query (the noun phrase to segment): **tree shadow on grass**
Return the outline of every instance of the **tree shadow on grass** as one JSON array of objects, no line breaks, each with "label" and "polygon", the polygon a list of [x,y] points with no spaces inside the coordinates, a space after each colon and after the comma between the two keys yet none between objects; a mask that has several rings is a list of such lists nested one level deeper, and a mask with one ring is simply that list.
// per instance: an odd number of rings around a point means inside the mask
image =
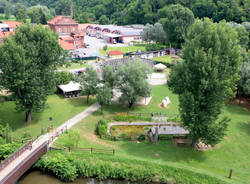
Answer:
[{"label": "tree shadow on grass", "polygon": [[81,107],[85,106],[89,106],[95,103],[96,101],[97,100],[93,97],[91,97],[90,96],[89,101],[87,105],[87,97],[85,96],[80,96],[82,97],[67,98],[62,97],[64,98],[62,99],[68,100],[69,104],[73,105],[74,107],[78,107],[83,106]]},{"label": "tree shadow on grass", "polygon": [[240,131],[245,132],[249,137],[250,135],[250,121],[246,122],[239,122],[237,123],[237,127],[238,127]]}]

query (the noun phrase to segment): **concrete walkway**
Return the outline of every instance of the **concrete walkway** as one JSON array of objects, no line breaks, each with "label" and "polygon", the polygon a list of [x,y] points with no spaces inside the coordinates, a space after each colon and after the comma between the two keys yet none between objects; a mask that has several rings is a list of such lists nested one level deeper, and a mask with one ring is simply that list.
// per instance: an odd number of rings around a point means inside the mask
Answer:
[{"label": "concrete walkway", "polygon": [[92,113],[96,111],[100,108],[100,105],[97,103],[95,103],[79,114],[67,121],[51,133],[48,133],[39,137],[39,138],[34,141],[32,145],[32,149],[24,151],[22,154],[13,161],[6,167],[2,170],[0,172],[0,184],[2,184],[2,182],[1,181],[12,171],[24,160],[30,156],[35,150],[46,142],[47,142],[52,139],[54,140],[50,143],[52,144],[56,139],[53,139],[53,136],[54,138],[56,134],[58,135],[62,133],[63,133],[62,129],[66,128],[69,129]]}]

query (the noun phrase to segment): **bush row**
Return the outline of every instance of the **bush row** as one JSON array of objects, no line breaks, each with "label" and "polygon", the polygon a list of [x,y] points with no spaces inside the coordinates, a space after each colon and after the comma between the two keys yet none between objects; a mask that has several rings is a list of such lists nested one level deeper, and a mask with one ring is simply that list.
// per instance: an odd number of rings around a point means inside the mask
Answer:
[{"label": "bush row", "polygon": [[213,177],[202,174],[196,173],[185,169],[181,169],[163,165],[156,164],[149,162],[133,160],[128,159],[115,156],[111,156],[103,155],[99,156],[95,155],[87,156],[85,155],[84,159],[79,159],[80,157],[76,155],[69,154],[64,152],[62,153],[53,151],[42,157],[35,165],[35,167],[41,170],[52,174],[56,176],[60,179],[64,181],[72,181],[78,177],[94,177],[98,178],[102,180],[107,179],[113,179],[135,181],[144,182],[142,183],[151,182],[158,182],[172,184],[221,184],[226,183]]},{"label": "bush row", "polygon": [[113,118],[116,121],[132,122],[135,121],[152,121],[152,117],[148,116],[143,116],[129,115],[126,113],[116,113]]}]

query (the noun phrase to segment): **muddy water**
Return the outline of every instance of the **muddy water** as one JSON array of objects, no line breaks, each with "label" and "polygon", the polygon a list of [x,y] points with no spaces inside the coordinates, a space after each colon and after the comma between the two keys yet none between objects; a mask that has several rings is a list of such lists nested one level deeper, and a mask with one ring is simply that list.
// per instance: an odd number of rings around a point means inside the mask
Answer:
[{"label": "muddy water", "polygon": [[[66,184],[65,182],[61,182],[61,181],[54,177],[35,170],[36,171],[30,171],[23,176],[17,183],[18,184]],[[137,184],[126,181],[120,181],[114,180],[98,181],[100,180],[89,178],[91,179],[78,179],[73,182],[67,183],[68,184]]]}]

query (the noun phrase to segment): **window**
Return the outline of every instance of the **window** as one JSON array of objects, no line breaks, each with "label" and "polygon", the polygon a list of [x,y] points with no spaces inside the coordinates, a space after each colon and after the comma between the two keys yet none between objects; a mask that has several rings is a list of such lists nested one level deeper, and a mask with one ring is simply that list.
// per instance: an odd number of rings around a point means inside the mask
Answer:
[{"label": "window", "polygon": [[61,31],[61,28],[58,28],[58,32],[61,33],[62,29]]},{"label": "window", "polygon": [[72,32],[76,31],[75,30],[75,28],[72,28]]}]

